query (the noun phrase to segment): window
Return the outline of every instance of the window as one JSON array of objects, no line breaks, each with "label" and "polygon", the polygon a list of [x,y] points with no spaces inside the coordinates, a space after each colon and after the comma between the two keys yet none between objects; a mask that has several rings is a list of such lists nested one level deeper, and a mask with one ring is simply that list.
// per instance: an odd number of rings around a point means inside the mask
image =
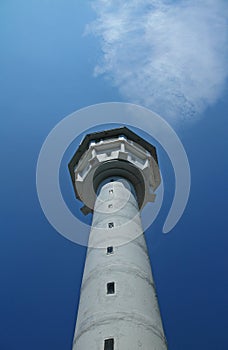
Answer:
[{"label": "window", "polygon": [[114,227],[114,223],[113,222],[109,222],[108,225],[109,228],[113,228]]},{"label": "window", "polygon": [[112,254],[113,252],[113,246],[109,246],[108,248],[107,246],[107,254]]},{"label": "window", "polygon": [[105,339],[104,344],[104,350],[114,350],[114,338],[109,338],[111,339]]},{"label": "window", "polygon": [[107,294],[115,294],[115,283],[114,282],[111,282],[107,283]]}]

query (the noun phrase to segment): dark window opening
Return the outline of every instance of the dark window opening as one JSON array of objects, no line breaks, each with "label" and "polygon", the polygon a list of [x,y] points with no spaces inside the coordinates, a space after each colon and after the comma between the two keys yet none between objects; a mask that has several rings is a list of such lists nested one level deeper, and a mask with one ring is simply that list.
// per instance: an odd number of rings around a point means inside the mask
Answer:
[{"label": "dark window opening", "polygon": [[107,254],[112,254],[113,252],[113,246],[109,246],[108,248],[107,246]]},{"label": "dark window opening", "polygon": [[111,228],[115,227],[114,226],[114,224],[115,223],[112,222],[108,223],[108,227]]},{"label": "dark window opening", "polygon": [[105,339],[104,344],[104,350],[114,350],[114,339],[112,338],[108,339]]},{"label": "dark window opening", "polygon": [[107,294],[114,294],[115,292],[115,283],[114,282],[110,282],[108,283],[107,284]]}]

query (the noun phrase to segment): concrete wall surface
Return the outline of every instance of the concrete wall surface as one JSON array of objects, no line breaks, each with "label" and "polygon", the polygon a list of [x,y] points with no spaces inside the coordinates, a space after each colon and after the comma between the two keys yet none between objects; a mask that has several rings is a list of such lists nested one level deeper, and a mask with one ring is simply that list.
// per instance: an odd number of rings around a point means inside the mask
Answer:
[{"label": "concrete wall surface", "polygon": [[[89,242],[102,248],[88,248],[81,290],[80,300],[73,346],[73,350],[135,350],[139,349],[148,350],[166,350],[167,348],[155,290],[147,248],[142,229],[140,215],[134,190],[127,180],[115,178],[105,182],[100,186],[95,206]],[[113,339],[109,345],[105,344],[106,339]],[[123,234],[125,239],[123,244]]]}]

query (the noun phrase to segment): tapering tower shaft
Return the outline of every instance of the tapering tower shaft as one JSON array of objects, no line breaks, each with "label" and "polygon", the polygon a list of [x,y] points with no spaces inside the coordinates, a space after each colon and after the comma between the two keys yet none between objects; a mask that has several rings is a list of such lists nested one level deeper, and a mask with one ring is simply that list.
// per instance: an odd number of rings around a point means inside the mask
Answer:
[{"label": "tapering tower shaft", "polygon": [[[142,230],[140,215],[135,191],[131,183],[124,178],[112,177],[102,182],[98,188],[90,236],[90,246],[99,248],[88,248],[81,290],[80,301],[73,346],[73,350],[85,350],[89,349],[98,350],[167,350],[161,319],[145,239]],[[126,244],[118,245],[124,235]]]},{"label": "tapering tower shaft", "polygon": [[147,203],[155,200],[155,192],[161,181],[156,151],[155,147],[126,127],[122,127],[86,135],[69,164],[69,168],[76,196],[84,204],[81,209],[84,214],[93,213],[93,217],[82,284],[78,314],[72,350],[167,350],[166,344],[146,245],[141,223],[140,212]]}]

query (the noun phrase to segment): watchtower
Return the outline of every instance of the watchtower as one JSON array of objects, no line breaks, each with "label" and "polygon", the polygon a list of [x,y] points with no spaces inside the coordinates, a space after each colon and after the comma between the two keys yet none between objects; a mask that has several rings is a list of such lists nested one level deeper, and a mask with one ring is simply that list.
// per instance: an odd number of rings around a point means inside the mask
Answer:
[{"label": "watchtower", "polygon": [[86,215],[91,212],[93,216],[81,290],[79,307],[72,350],[166,350],[167,346],[165,338],[154,285],[148,253],[141,222],[140,212],[147,203],[155,200],[155,191],[160,183],[160,176],[156,151],[155,147],[126,127],[113,129],[89,134],[85,137],[69,164],[69,168],[75,192],[76,197],[83,202],[82,212]]}]

